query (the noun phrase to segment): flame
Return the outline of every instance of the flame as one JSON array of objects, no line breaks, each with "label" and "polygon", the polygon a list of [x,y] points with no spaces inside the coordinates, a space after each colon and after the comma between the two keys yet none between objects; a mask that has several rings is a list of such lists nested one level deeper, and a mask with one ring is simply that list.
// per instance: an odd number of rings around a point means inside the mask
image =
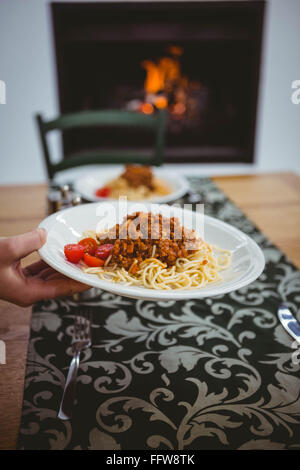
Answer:
[{"label": "flame", "polygon": [[173,45],[170,45],[168,48],[168,52],[172,54],[173,55],[177,56],[181,56],[183,54],[184,50],[182,47]]},{"label": "flame", "polygon": [[147,74],[146,79],[144,85],[145,90],[149,93],[155,93],[162,89],[164,85],[164,78],[156,64],[150,61],[144,61],[143,60],[142,65],[146,70]]},{"label": "flame", "polygon": [[180,69],[180,65],[178,60],[170,57],[161,58],[157,64],[151,61],[147,60],[142,62],[143,69],[144,67],[147,73],[144,85],[145,90],[147,93],[154,94],[167,88],[169,82],[173,82],[180,78],[181,74]]},{"label": "flame", "polygon": [[152,114],[156,108],[160,109],[167,108],[174,119],[179,120],[183,119],[191,110],[191,99],[189,98],[191,90],[197,90],[201,86],[200,82],[192,82],[181,73],[181,65],[180,61],[184,50],[181,46],[170,45],[167,50],[167,55],[155,62],[150,60],[144,60],[141,65],[146,71],[146,76],[144,86],[145,96],[139,110],[146,114]]},{"label": "flame", "polygon": [[168,105],[168,101],[166,97],[161,95],[157,96],[159,97],[156,97],[154,102],[155,106],[159,109],[163,109],[167,107]]}]

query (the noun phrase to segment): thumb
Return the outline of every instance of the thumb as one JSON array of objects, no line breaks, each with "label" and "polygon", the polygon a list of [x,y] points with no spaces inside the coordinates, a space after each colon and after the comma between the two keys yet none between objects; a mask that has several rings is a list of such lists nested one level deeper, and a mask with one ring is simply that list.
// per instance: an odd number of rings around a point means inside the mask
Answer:
[{"label": "thumb", "polygon": [[8,238],[7,240],[7,244],[9,258],[14,260],[18,260],[26,256],[42,247],[46,241],[47,235],[45,229],[39,228],[27,233],[20,235]]}]

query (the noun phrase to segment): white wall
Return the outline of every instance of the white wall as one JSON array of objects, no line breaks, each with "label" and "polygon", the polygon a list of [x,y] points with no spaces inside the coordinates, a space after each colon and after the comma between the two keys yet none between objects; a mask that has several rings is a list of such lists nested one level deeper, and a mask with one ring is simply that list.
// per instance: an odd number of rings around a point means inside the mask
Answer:
[{"label": "white wall", "polygon": [[[50,19],[49,0],[0,0],[0,80],[6,81],[7,93],[7,101],[5,105],[0,104],[0,184],[40,182],[45,180],[45,173],[35,126],[33,120],[34,112],[41,111],[47,117],[52,117],[58,111],[57,102],[55,68]],[[281,170],[290,170],[300,172],[300,106],[291,103],[291,82],[300,78],[300,0],[269,0],[267,7],[263,62],[256,151],[256,162],[255,166],[231,165],[227,166],[213,165],[196,166],[200,173],[210,174],[217,173]],[[188,165],[184,172],[189,172]],[[191,168],[195,171],[195,164]]]},{"label": "white wall", "polygon": [[33,119],[34,112],[43,111],[49,116],[56,113],[56,100],[54,66],[51,44],[51,32],[49,27],[47,2],[42,0],[0,0],[0,78],[6,82],[6,105],[0,105],[0,183],[23,182],[39,182],[45,180],[45,175]]},{"label": "white wall", "polygon": [[300,0],[269,0],[266,14],[262,77],[260,98],[259,117],[257,125],[257,142],[256,151],[258,167],[263,170],[271,170],[292,169],[300,174],[300,105],[293,104],[291,100],[291,82],[300,78]]}]

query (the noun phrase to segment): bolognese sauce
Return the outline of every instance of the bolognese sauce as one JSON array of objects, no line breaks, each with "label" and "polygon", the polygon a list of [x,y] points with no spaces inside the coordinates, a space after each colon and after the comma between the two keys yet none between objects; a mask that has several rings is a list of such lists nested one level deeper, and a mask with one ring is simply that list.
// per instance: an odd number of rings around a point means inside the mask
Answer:
[{"label": "bolognese sauce", "polygon": [[198,249],[200,240],[194,231],[183,227],[176,217],[168,218],[158,214],[139,212],[133,214],[127,215],[121,224],[117,224],[106,232],[98,234],[97,238],[100,245],[112,244],[109,263],[112,265],[115,264],[133,273],[138,269],[140,263],[145,260],[151,258],[159,260],[167,266],[173,266],[177,259],[186,257]]},{"label": "bolognese sauce", "polygon": [[121,175],[128,183],[132,187],[136,188],[140,186],[145,186],[150,190],[154,190],[153,174],[151,166],[146,166],[126,165],[124,172]]}]

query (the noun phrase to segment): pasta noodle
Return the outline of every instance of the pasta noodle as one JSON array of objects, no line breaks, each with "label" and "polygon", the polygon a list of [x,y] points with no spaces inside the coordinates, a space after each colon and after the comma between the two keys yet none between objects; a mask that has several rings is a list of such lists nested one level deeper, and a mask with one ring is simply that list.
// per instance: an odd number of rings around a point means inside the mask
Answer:
[{"label": "pasta noodle", "polygon": [[115,266],[111,267],[107,266],[109,262],[104,267],[96,268],[83,267],[83,272],[97,275],[100,279],[123,283],[123,284],[140,286],[152,289],[160,289],[164,290],[177,289],[198,289],[208,285],[223,280],[221,272],[230,266],[231,262],[231,251],[212,246],[205,242],[203,242],[200,248],[196,251],[184,258],[178,258],[173,266],[168,266],[158,259],[153,257],[155,253],[155,249],[153,249],[153,253],[151,258],[146,259],[140,263],[138,271],[134,274],[130,273],[132,266],[128,271],[122,267]]},{"label": "pasta noodle", "polygon": [[153,188],[151,189],[144,185],[140,185],[136,187],[131,186],[126,179],[120,176],[115,179],[108,182],[107,186],[110,190],[109,197],[113,199],[118,199],[119,197],[126,196],[129,201],[133,201],[140,200],[149,199],[160,196],[164,196],[170,194],[171,190],[166,183],[159,179],[153,176]]},{"label": "pasta noodle", "polygon": [[[198,289],[212,283],[222,281],[222,271],[229,267],[231,263],[231,252],[209,244],[198,237],[194,230],[183,227],[177,218],[168,218],[158,214],[137,212],[126,216],[121,224],[117,224],[112,228],[98,234],[93,231],[86,231],[84,236],[93,238],[99,245],[95,251],[100,250],[99,254],[101,258],[103,251],[108,254],[102,258],[106,262],[95,259],[96,264],[81,265],[85,273],[97,275],[101,279],[128,285],[142,286],[147,288],[164,290],[177,289]],[[156,237],[150,238],[153,233]]]}]

